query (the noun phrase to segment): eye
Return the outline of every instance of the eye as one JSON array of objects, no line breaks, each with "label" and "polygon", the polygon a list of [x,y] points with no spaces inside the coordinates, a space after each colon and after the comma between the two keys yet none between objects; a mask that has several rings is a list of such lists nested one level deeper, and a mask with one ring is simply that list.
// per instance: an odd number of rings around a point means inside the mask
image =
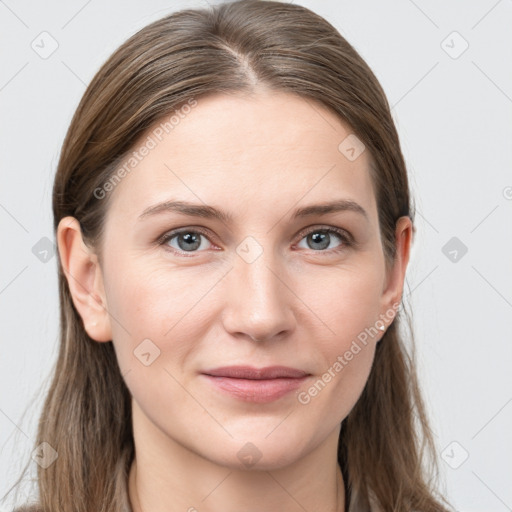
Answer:
[{"label": "eye", "polygon": [[[339,252],[352,246],[353,242],[351,235],[343,229],[332,227],[325,227],[308,228],[300,233],[301,241],[305,238],[307,245],[306,247],[298,245],[298,247],[310,249],[316,252]],[[184,256],[188,253],[202,252],[213,245],[209,240],[207,232],[197,228],[186,228],[165,233],[157,241],[158,244],[167,246],[170,250],[176,254]],[[342,242],[334,247],[331,246],[333,240],[333,236]]]},{"label": "eye", "polygon": [[168,232],[158,239],[158,243],[161,245],[169,245],[176,253],[185,253],[202,252],[197,249],[205,249],[205,244],[202,239],[206,240],[210,243],[204,231],[196,229],[184,229],[177,231]]},{"label": "eye", "polygon": [[[352,240],[350,235],[346,231],[339,228],[329,227],[316,227],[300,234],[306,242],[307,246],[306,249],[311,249],[317,252],[338,252],[352,245]],[[333,241],[333,236],[343,242],[334,247],[329,247]],[[323,249],[329,249],[327,251]]]}]

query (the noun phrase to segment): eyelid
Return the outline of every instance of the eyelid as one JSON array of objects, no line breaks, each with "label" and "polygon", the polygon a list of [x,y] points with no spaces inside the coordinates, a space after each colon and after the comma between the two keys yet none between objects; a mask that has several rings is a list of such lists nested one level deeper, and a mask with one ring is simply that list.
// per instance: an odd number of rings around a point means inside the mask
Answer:
[{"label": "eyelid", "polygon": [[210,232],[206,229],[201,227],[191,226],[185,226],[185,227],[173,229],[169,231],[167,231],[156,239],[155,244],[162,245],[178,234],[189,232],[196,232],[201,234],[204,236],[213,244],[213,243],[210,239],[212,236]]},{"label": "eyelid", "polygon": [[[300,242],[304,237],[313,232],[325,231],[331,233],[337,234],[342,241],[342,247],[323,251],[312,251],[319,253],[325,253],[329,254],[339,252],[357,245],[353,236],[346,230],[342,228],[330,225],[313,224],[300,230],[296,236],[298,239],[296,243]],[[210,239],[212,236],[209,230],[196,226],[184,226],[186,227],[176,228],[166,232],[156,239],[155,243],[159,245],[163,245],[178,234],[188,232],[196,232],[204,236],[213,244]],[[187,251],[177,251],[176,249],[169,247],[168,250],[176,254],[185,255],[192,255],[196,253],[206,252],[204,251],[192,251],[188,254]]]},{"label": "eyelid", "polygon": [[[345,229],[339,227],[328,225],[323,225],[315,224],[302,229],[296,236],[299,237],[299,241],[305,236],[313,232],[322,231],[333,232],[339,236],[345,241],[345,245],[355,245],[355,241],[353,236]],[[317,251],[320,252],[328,252],[326,251]]]}]

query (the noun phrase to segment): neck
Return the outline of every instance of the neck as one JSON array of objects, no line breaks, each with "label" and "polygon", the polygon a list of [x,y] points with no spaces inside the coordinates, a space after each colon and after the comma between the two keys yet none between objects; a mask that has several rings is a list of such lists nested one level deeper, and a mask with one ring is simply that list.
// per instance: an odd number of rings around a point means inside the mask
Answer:
[{"label": "neck", "polygon": [[[242,509],[248,512],[266,510],[280,510],[284,512],[301,512],[315,509],[336,512],[345,512],[345,494],[341,471],[337,470],[334,486],[314,479],[306,482],[303,478],[295,485],[290,481],[287,489],[275,475],[278,472],[266,472],[266,477],[251,475],[251,478],[245,479],[234,476],[232,472],[226,471],[224,477],[207,493],[200,496],[197,490],[181,488],[176,482],[168,480],[165,486],[149,485],[143,474],[138,475],[136,459],[134,460],[129,473],[129,496],[132,512],[163,511],[172,512],[176,511],[199,512],[208,510],[212,512],[221,511],[229,512]],[[299,483],[306,492],[300,492]],[[221,492],[220,486],[225,486]],[[204,506],[209,501],[210,505]]]},{"label": "neck", "polygon": [[221,512],[276,510],[287,512],[303,512],[307,510],[320,510],[328,512],[345,512],[345,489],[341,471],[336,458],[339,430],[334,431],[321,445],[304,457],[284,467],[268,470],[243,470],[221,465],[206,459],[165,435],[153,425],[155,435],[145,435],[138,438],[134,428],[135,451],[136,455],[129,472],[128,491],[132,512]]}]

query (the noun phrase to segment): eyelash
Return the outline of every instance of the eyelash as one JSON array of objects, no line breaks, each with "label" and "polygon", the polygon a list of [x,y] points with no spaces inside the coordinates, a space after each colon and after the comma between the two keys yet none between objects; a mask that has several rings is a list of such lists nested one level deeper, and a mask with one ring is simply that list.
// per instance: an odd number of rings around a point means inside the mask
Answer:
[{"label": "eyelash", "polygon": [[[319,253],[338,253],[355,246],[355,242],[352,236],[346,231],[340,228],[336,228],[331,226],[316,226],[312,229],[310,228],[306,228],[299,233],[299,242],[307,235],[318,232],[331,234],[335,234],[341,239],[342,243],[339,247],[332,249],[316,251],[311,251]],[[168,232],[159,237],[156,241],[157,244],[162,246],[178,235],[184,233],[198,233],[204,236],[211,242],[208,237],[208,232],[201,228],[185,228]],[[174,248],[167,246],[165,249],[180,256],[190,257],[195,253],[204,251],[192,251],[188,252],[184,251],[179,251]]]}]

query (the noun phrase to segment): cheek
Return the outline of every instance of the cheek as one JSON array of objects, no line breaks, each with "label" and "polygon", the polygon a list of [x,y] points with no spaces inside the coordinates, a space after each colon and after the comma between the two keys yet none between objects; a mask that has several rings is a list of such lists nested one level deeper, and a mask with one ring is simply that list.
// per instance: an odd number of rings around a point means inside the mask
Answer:
[{"label": "cheek", "polygon": [[351,341],[359,336],[364,339],[364,334],[379,318],[383,274],[379,271],[379,265],[369,259],[369,261],[362,261],[356,265],[346,265],[342,267],[329,269],[325,272],[316,274],[313,280],[303,278],[299,283],[304,286],[299,288],[298,295],[306,298],[305,302],[309,310],[316,315],[318,321],[320,338],[325,340],[327,352],[338,352],[344,350]]},{"label": "cheek", "polygon": [[[118,362],[123,376],[132,396],[156,424],[163,410],[177,414],[184,410],[194,410],[197,406],[183,389],[188,385],[181,371],[201,347],[196,341],[203,339],[210,319],[207,315],[215,314],[214,305],[208,292],[219,279],[218,273],[212,272],[193,276],[191,272],[165,270],[158,266],[118,263],[108,274],[106,290],[111,316],[112,336]],[[156,410],[152,404],[158,404]]]},{"label": "cheek", "polygon": [[324,418],[319,435],[329,431],[345,419],[358,400],[366,384],[373,363],[376,344],[367,327],[371,313],[371,308],[367,309],[345,310],[341,304],[337,306],[338,322],[334,325],[335,335],[317,339],[316,349],[322,356],[322,363],[312,382],[297,397],[298,401],[311,417]]},{"label": "cheek", "polygon": [[[112,335],[120,363],[128,368],[133,362],[133,350],[137,351],[140,344],[145,342],[150,352],[165,354],[172,353],[173,360],[179,363],[195,346],[189,341],[197,338],[206,326],[208,318],[204,311],[213,312],[214,306],[208,293],[219,280],[219,272],[204,272],[200,274],[195,269],[179,270],[164,269],[147,261],[142,265],[130,260],[122,261],[118,259],[115,266],[106,267],[105,278],[105,289],[109,311],[111,318]],[[143,340],[150,340],[156,347]]]},{"label": "cheek", "polygon": [[375,325],[379,318],[380,298],[382,287],[382,275],[379,271],[379,266],[373,263],[358,267],[345,267],[336,272],[331,269],[330,275],[324,279],[315,279],[315,293],[309,293],[308,305],[317,315],[320,320],[314,349],[321,355],[322,366],[317,379],[305,392],[301,404],[314,403],[313,408],[325,409],[325,415],[332,406],[339,420],[343,419],[356,402],[366,383],[373,361],[376,342],[381,336]]}]

